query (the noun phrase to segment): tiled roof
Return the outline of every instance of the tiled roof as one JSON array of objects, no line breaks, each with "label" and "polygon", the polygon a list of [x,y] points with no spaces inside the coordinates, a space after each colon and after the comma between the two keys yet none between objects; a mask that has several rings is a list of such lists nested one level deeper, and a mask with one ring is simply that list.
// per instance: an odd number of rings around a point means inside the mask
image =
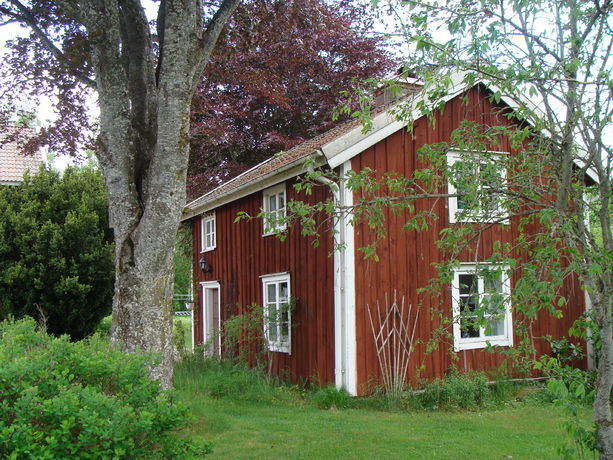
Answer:
[{"label": "tiled roof", "polygon": [[[298,164],[312,155],[317,155],[318,149],[361,125],[361,121],[354,118],[333,128],[322,134],[306,141],[284,152],[280,152],[271,158],[257,165],[207,193],[187,204],[184,213],[184,218],[195,211],[204,209],[207,204],[227,195],[250,184],[255,184],[274,173]],[[378,114],[386,111],[398,103],[397,99],[377,108],[372,115]]]},{"label": "tiled roof", "polygon": [[[39,154],[31,155],[23,155],[22,150],[20,145],[23,141],[23,136],[30,136],[34,134],[34,130],[30,128],[4,127],[0,127],[0,184],[17,184],[22,182],[23,176],[26,171],[36,172],[42,162],[42,160]],[[23,132],[18,134],[19,138],[14,140],[6,141],[7,137],[17,134],[17,129]]]}]

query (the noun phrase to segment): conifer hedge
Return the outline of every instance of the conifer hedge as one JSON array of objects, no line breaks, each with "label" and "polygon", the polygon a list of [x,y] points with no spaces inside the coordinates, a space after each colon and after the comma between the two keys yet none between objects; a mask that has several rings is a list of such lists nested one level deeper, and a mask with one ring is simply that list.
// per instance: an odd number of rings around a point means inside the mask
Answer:
[{"label": "conifer hedge", "polygon": [[101,319],[110,313],[113,293],[114,271],[112,233],[108,226],[107,205],[102,176],[99,172],[90,168],[73,168],[62,172],[44,169],[18,186],[0,186],[0,320],[12,316],[18,318],[28,315],[46,321],[47,331],[56,335],[67,334],[75,341],[92,333]]}]

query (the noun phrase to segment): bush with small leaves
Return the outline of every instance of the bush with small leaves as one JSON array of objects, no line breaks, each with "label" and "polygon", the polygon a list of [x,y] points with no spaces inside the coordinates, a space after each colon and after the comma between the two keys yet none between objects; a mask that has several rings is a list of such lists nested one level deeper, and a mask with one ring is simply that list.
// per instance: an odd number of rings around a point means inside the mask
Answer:
[{"label": "bush with small leaves", "polygon": [[53,337],[37,330],[35,321],[28,317],[18,321],[8,320],[0,323],[0,458],[61,458],[82,459],[187,458],[204,455],[209,449],[207,444],[198,445],[192,441],[178,436],[176,430],[186,425],[189,420],[186,409],[173,401],[173,395],[162,390],[159,383],[148,378],[148,368],[152,363],[151,359],[143,355],[122,353],[109,346],[108,341],[96,335],[85,341],[71,342],[67,336]]},{"label": "bush with small leaves", "polygon": [[114,280],[114,262],[113,235],[108,223],[104,181],[100,172],[89,168],[69,167],[63,173],[42,169],[16,187],[0,186],[0,321],[11,316],[18,318],[28,316],[44,319],[48,332],[56,335],[69,334],[73,340],[79,340],[94,332],[100,320],[111,312]]}]

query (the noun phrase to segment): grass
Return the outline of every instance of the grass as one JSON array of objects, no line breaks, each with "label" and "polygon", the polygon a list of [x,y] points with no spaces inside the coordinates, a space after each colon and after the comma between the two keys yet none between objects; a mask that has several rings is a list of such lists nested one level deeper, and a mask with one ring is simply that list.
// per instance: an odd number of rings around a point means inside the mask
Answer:
[{"label": "grass", "polygon": [[549,408],[539,407],[510,408],[480,413],[392,413],[361,410],[331,411],[224,400],[207,400],[197,404],[196,412],[198,421],[192,433],[214,441],[214,454],[209,458],[323,458],[399,458],[490,459],[511,458],[516,459],[557,458],[557,447],[565,442],[565,437],[559,426],[562,421],[561,415]]},{"label": "grass", "polygon": [[[475,411],[413,411],[405,410],[387,411],[364,409],[365,404],[352,404],[357,408],[342,410],[318,410],[310,399],[310,393],[296,387],[272,386],[259,376],[226,364],[196,364],[188,362],[178,366],[175,375],[177,392],[180,399],[191,407],[196,419],[188,433],[215,442],[214,453],[208,458],[325,459],[349,458],[356,459],[399,458],[422,459],[548,459],[559,458],[558,448],[570,441],[561,426],[566,417],[561,410],[536,398],[529,398],[523,402],[514,401]],[[588,423],[590,410],[586,408],[581,416]]]},{"label": "grass", "polygon": [[184,333],[184,338],[185,350],[191,350],[192,344],[191,345],[192,339],[192,330],[191,332],[192,325],[191,320],[192,322],[192,317],[174,316],[173,320],[175,324],[178,322],[182,324]]}]

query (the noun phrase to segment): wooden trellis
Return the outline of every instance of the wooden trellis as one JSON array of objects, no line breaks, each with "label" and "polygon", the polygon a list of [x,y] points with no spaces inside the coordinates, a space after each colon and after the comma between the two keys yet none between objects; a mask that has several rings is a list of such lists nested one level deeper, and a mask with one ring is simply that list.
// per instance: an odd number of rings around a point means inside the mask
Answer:
[{"label": "wooden trellis", "polygon": [[[420,310],[416,309],[414,318],[411,318],[412,310],[412,305],[409,305],[405,316],[405,300],[403,296],[399,307],[396,296],[396,291],[394,291],[392,304],[389,305],[387,293],[385,297],[385,309],[381,310],[378,300],[375,313],[368,304],[367,306],[371,327],[376,347],[378,361],[381,372],[386,393],[391,396],[398,396],[406,389],[408,377],[407,373],[414,344],[414,337]],[[373,319],[376,312],[376,326]]]}]

